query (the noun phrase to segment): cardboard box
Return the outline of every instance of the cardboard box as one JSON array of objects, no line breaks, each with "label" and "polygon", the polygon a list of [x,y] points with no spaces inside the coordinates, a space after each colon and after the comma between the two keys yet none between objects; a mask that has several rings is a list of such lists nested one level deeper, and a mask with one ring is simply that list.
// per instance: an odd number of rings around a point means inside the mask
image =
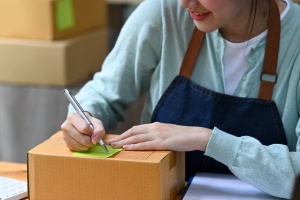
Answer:
[{"label": "cardboard box", "polygon": [[[81,157],[71,156],[72,152],[68,150],[60,132],[34,148],[28,152],[28,180],[29,196],[31,200],[52,200],[56,199],[73,200],[80,200],[84,199],[91,200],[97,199],[118,200],[166,200],[173,199],[176,195],[184,186],[185,157],[183,153],[167,151],[122,151],[110,158]],[[114,135],[108,135],[109,138]]]},{"label": "cardboard box", "polygon": [[294,0],[294,2],[298,3],[299,4],[300,4],[300,0]]},{"label": "cardboard box", "polygon": [[83,35],[65,40],[53,41],[34,40],[14,39],[0,39],[0,82],[5,83],[19,84],[36,85],[59,86],[66,86],[85,81],[91,78],[91,75],[100,70],[103,61],[107,55],[108,47],[108,29],[100,29]]},{"label": "cardboard box", "polygon": [[105,0],[90,0],[86,1],[82,0],[0,0],[0,37],[24,38],[29,39],[44,39],[49,40],[65,38],[94,28],[105,28],[107,25],[107,4]]}]

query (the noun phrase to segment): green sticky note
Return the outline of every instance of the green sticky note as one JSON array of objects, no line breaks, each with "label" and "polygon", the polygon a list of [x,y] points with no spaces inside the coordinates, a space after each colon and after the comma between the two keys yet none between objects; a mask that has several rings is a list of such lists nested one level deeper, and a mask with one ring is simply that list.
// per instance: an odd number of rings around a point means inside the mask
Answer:
[{"label": "green sticky note", "polygon": [[64,31],[72,28],[75,26],[74,13],[73,8],[73,4],[72,0],[58,0],[56,1],[55,2],[55,26],[58,31]]},{"label": "green sticky note", "polygon": [[110,157],[115,154],[123,150],[123,148],[114,148],[110,146],[107,146],[109,153],[108,153],[104,150],[102,146],[98,145],[97,145],[90,148],[90,151],[86,152],[75,152],[71,155],[75,156],[79,156],[96,157],[100,157],[105,158]]}]

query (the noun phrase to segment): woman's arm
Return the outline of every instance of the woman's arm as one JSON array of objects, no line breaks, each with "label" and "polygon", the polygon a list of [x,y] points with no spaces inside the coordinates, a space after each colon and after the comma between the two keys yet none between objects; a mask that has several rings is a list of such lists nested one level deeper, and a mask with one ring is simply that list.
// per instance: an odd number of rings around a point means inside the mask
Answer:
[{"label": "woman's arm", "polygon": [[[290,152],[288,146],[285,145],[275,144],[267,146],[262,145],[259,141],[251,137],[245,136],[241,137],[237,137],[224,132],[216,128],[215,128],[208,144],[205,154],[228,166],[231,171],[242,180],[246,181],[259,189],[277,197],[290,198],[293,187],[295,176],[296,174],[300,173],[300,152]],[[299,131],[300,125],[298,122],[297,128]]]},{"label": "woman's arm", "polygon": [[[142,2],[137,9],[132,14],[126,22],[121,31],[115,46],[108,56],[103,64],[101,72],[95,73],[93,80],[88,82],[79,92],[76,97],[84,110],[88,111],[95,117],[99,119],[103,122],[104,126],[107,131],[113,129],[118,121],[123,121],[125,117],[124,111],[137,100],[149,89],[150,79],[153,72],[157,66],[160,58],[161,44],[161,18],[160,1],[156,0]],[[69,114],[74,112],[73,108],[69,106]]]}]

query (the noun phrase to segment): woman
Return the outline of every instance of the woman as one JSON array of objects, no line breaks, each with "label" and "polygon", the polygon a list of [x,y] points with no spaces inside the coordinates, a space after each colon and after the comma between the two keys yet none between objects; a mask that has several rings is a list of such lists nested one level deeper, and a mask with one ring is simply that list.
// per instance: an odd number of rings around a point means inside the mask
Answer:
[{"label": "woman", "polygon": [[124,119],[124,111],[142,95],[148,93],[142,115],[141,124],[130,129],[111,141],[110,144],[115,147],[123,147],[127,150],[163,150],[186,151],[186,178],[198,171],[225,173],[232,173],[260,189],[274,196],[286,198],[290,197],[295,175],[300,172],[300,145],[298,141],[300,130],[299,117],[300,83],[300,28],[300,7],[289,0],[213,0],[171,0],[166,1],[156,0],[149,0],[142,3],[127,21],[114,48],[105,61],[101,72],[97,73],[92,80],[82,88],[77,97],[83,108],[94,116],[89,117],[94,125],[94,131],[70,108],[69,115],[62,127],[64,138],[68,147],[74,151],[85,151],[98,142],[105,132],[114,127],[117,121]]}]

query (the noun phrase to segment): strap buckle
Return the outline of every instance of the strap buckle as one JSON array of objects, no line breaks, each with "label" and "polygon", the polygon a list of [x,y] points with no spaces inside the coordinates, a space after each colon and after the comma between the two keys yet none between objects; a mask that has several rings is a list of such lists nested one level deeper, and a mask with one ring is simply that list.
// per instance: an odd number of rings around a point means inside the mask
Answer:
[{"label": "strap buckle", "polygon": [[277,81],[277,74],[273,75],[275,74],[270,74],[261,72],[260,79],[260,81],[264,81],[271,82],[275,84]]}]

